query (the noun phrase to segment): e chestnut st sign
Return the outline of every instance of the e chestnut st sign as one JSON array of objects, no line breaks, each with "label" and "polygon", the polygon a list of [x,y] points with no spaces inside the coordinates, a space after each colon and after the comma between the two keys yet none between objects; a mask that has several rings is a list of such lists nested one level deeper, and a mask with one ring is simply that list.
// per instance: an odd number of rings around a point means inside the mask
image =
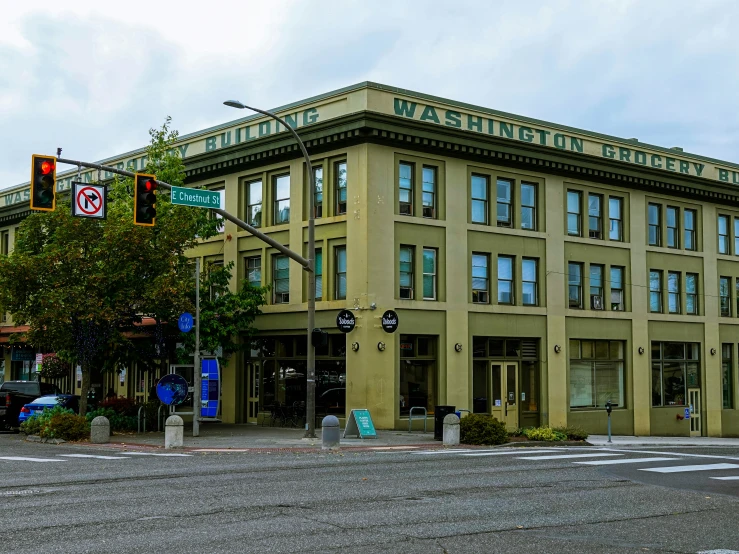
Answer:
[{"label": "e chestnut st sign", "polygon": [[172,186],[171,189],[171,202],[174,204],[195,207],[222,209],[221,202],[221,196],[219,192]]}]

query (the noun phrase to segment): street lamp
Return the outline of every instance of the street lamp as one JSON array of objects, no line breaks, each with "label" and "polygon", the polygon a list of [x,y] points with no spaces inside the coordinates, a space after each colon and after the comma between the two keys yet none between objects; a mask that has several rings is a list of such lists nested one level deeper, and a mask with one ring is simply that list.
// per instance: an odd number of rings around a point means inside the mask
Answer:
[{"label": "street lamp", "polygon": [[315,348],[312,343],[312,331],[315,326],[315,210],[314,202],[315,180],[311,162],[305,146],[296,132],[285,120],[271,112],[248,106],[236,100],[226,100],[224,105],[240,109],[248,109],[268,116],[276,120],[292,133],[301,149],[305,160],[309,177],[310,188],[309,197],[308,242],[307,263],[302,266],[308,273],[308,302],[307,325],[307,380],[306,403],[306,423],[305,438],[315,438]]}]

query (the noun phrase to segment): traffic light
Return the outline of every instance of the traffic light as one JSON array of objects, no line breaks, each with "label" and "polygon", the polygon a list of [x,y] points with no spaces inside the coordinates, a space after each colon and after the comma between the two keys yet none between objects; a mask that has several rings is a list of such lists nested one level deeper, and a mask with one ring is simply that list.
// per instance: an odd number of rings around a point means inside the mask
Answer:
[{"label": "traffic light", "polygon": [[52,156],[36,155],[32,155],[31,192],[30,206],[32,210],[51,211],[55,210],[56,176],[56,158]]},{"label": "traffic light", "polygon": [[313,328],[311,335],[311,342],[314,347],[324,347],[328,345],[328,332],[324,331],[319,328]]},{"label": "traffic light", "polygon": [[134,225],[154,226],[156,219],[156,196],[155,192],[157,187],[156,177],[153,175],[135,173],[134,210]]}]

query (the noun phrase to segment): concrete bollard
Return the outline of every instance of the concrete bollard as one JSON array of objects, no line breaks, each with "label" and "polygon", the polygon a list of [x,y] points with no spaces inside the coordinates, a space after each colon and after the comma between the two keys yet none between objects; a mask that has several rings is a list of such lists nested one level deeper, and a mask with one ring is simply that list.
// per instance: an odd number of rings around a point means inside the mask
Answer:
[{"label": "concrete bollard", "polygon": [[455,446],[460,444],[460,418],[455,414],[447,414],[443,421],[443,445],[448,446]]},{"label": "concrete bollard", "polygon": [[340,424],[338,418],[332,415],[328,415],[323,418],[322,423],[322,450],[338,450],[340,447]]},{"label": "concrete bollard", "polygon": [[179,448],[183,447],[184,439],[184,423],[181,417],[176,415],[173,415],[168,417],[165,423],[165,449]]},{"label": "concrete bollard", "polygon": [[103,416],[96,416],[91,423],[91,443],[104,444],[109,442],[110,436],[110,424],[108,419]]}]

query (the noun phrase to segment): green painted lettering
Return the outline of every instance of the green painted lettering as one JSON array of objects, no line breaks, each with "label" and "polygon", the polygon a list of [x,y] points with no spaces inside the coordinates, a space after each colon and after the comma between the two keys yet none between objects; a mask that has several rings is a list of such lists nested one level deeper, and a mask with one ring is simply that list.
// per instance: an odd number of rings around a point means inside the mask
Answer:
[{"label": "green painted lettering", "polygon": [[435,109],[431,106],[426,106],[420,118],[421,121],[427,121],[429,120],[440,125],[440,121],[436,113]]},{"label": "green painted lettering", "polygon": [[[113,173],[108,171],[105,171],[104,174],[104,178],[105,180],[109,180],[113,178]],[[64,183],[64,181],[63,180],[60,184],[60,187],[63,187]],[[63,190],[63,188],[60,188],[60,190]]]},{"label": "green painted lettering", "polygon": [[316,108],[311,108],[303,111],[303,126],[308,125],[318,120],[319,116],[318,112]]},{"label": "green painted lettering", "polygon": [[665,157],[666,162],[665,164],[665,168],[671,171],[675,171],[675,164],[676,160],[673,158],[669,157]]},{"label": "green painted lettering", "polygon": [[505,136],[509,138],[513,139],[513,132],[514,128],[513,124],[508,124],[500,121],[499,126],[499,136]]},{"label": "green painted lettering", "polygon": [[231,133],[229,130],[228,132],[222,133],[220,138],[221,148],[228,146],[231,144]]},{"label": "green painted lettering", "polygon": [[679,160],[679,171],[682,173],[688,174],[690,173],[689,168],[689,163],[681,160],[680,162]]},{"label": "green painted lettering", "polygon": [[189,144],[186,144],[178,146],[178,149],[180,153],[181,158],[184,158],[189,147]]},{"label": "green painted lettering", "polygon": [[559,149],[565,149],[566,147],[566,136],[560,133],[556,133],[553,138],[554,140],[554,146]]},{"label": "green painted lettering", "polygon": [[137,161],[136,159],[132,159],[128,161],[126,165],[127,169],[135,171],[137,171]]},{"label": "green painted lettering", "polygon": [[241,139],[241,128],[237,128],[235,131],[235,144],[239,144],[242,142]]},{"label": "green painted lettering", "polygon": [[249,127],[245,127],[245,134],[244,141],[247,141],[255,139],[256,137],[251,136],[251,126],[247,126]]},{"label": "green painted lettering", "polygon": [[27,189],[23,191],[23,200],[25,201],[29,201],[30,199],[30,189]]},{"label": "green painted lettering", "polygon": [[696,173],[697,176],[702,176],[702,173],[705,166],[704,165],[704,164],[697,163],[693,163]]},{"label": "green painted lettering", "polygon": [[547,145],[547,136],[551,134],[549,131],[541,130],[535,130],[535,132],[539,134],[539,144],[542,145]]},{"label": "green painted lettering", "polygon": [[122,162],[118,162],[120,163],[116,163],[115,167],[120,170],[123,170],[124,168],[124,163]]},{"label": "green painted lettering", "polygon": [[266,136],[271,134],[271,121],[267,121],[259,123],[258,128],[259,137]]},{"label": "green painted lettering", "polygon": [[417,104],[414,102],[408,102],[394,97],[394,107],[395,115],[413,118],[414,116]]},{"label": "green painted lettering", "polygon": [[205,139],[205,148],[206,152],[209,152],[214,150],[217,149],[216,141],[216,137],[210,137]]},{"label": "green painted lettering", "polygon": [[733,171],[732,174],[732,180],[734,184],[739,184],[739,172]]},{"label": "green painted lettering", "polygon": [[604,157],[613,159],[615,156],[615,150],[613,146],[607,144],[603,144],[602,147],[602,156]]},{"label": "green painted lettering", "polygon": [[526,142],[533,142],[533,133],[532,129],[528,127],[523,126],[519,128],[519,140]]},{"label": "green painted lettering", "polygon": [[283,118],[288,125],[289,126],[294,129],[297,128],[298,124],[298,114],[296,113],[292,115],[287,114]]},{"label": "green painted lettering", "polygon": [[662,166],[661,160],[661,156],[652,154],[654,155],[651,155],[651,166],[654,168],[661,168]]},{"label": "green painted lettering", "polygon": [[647,165],[647,157],[645,153],[641,151],[635,151],[634,154],[634,162],[638,164],[645,165]]},{"label": "green painted lettering", "polygon": [[456,111],[450,110],[446,110],[445,115],[445,125],[452,127],[461,128],[461,113]]},{"label": "green painted lettering", "polygon": [[723,169],[718,169],[718,174],[720,182],[721,181],[727,182],[729,181],[728,176],[728,171]]},{"label": "green painted lettering", "polygon": [[467,126],[468,130],[476,130],[479,132],[483,132],[483,118],[478,116],[467,115]]},{"label": "green painted lettering", "polygon": [[[93,181],[92,177],[93,177],[92,173],[90,172],[83,174],[83,179],[84,183],[92,183]],[[136,170],[134,165],[133,167],[134,171]]]},{"label": "green painted lettering", "polygon": [[631,152],[630,149],[621,147],[619,147],[619,157],[620,161],[624,161],[628,162],[632,161],[630,159]]}]

